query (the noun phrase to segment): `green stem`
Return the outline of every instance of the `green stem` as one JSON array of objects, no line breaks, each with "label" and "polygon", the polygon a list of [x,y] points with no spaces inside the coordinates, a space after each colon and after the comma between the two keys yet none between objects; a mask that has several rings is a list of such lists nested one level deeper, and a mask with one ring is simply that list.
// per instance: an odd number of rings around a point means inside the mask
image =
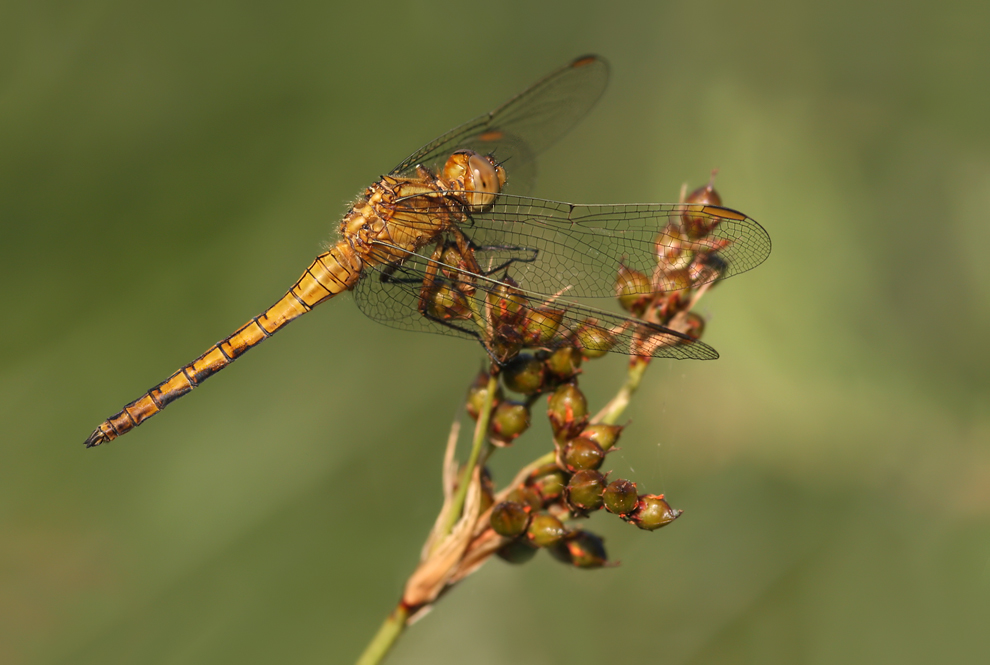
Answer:
[{"label": "green stem", "polygon": [[383,623],[379,630],[369,643],[365,650],[355,665],[376,665],[381,662],[404,629],[409,612],[404,604],[400,603],[390,614]]},{"label": "green stem", "polygon": [[633,395],[638,388],[649,362],[639,357],[634,357],[630,364],[625,382],[613,399],[593,418],[592,422],[599,422],[612,425],[620,418],[629,404]]},{"label": "green stem", "polygon": [[[486,393],[479,415],[474,435],[471,453],[463,471],[456,493],[453,498],[452,507],[443,530],[444,535],[451,533],[453,527],[460,518],[473,473],[480,460],[484,451],[487,459],[487,433],[492,409],[492,405],[498,382],[497,374],[492,373],[489,377]],[[436,542],[438,544],[443,540],[438,538]]]}]

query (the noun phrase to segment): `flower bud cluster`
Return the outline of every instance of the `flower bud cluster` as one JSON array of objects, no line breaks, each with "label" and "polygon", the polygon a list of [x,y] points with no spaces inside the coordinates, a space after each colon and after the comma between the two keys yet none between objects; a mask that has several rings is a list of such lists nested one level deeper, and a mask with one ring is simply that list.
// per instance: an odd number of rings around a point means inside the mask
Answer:
[{"label": "flower bud cluster", "polygon": [[[651,275],[621,265],[616,278],[615,289],[620,305],[632,314],[649,322],[667,326],[695,340],[700,338],[704,330],[705,320],[690,310],[701,287],[710,288],[719,282],[728,266],[718,253],[728,245],[728,241],[711,236],[722,219],[703,211],[705,206],[721,206],[721,198],[713,186],[713,181],[689,194],[682,202],[682,209],[657,236],[655,243],[656,264]],[[634,362],[645,362],[655,341],[644,337],[633,348],[641,350]]]},{"label": "flower bud cluster", "polygon": [[[585,517],[602,509],[644,530],[654,530],[672,522],[682,513],[670,507],[661,495],[639,494],[636,483],[625,479],[608,480],[608,474],[599,471],[606,457],[618,441],[624,426],[601,423],[590,424],[587,401],[572,376],[570,381],[558,384],[547,399],[547,415],[554,435],[555,461],[535,467],[519,482],[501,495],[502,500],[493,506],[490,515],[490,528],[507,540],[496,553],[505,560],[514,563],[527,562],[540,549],[546,549],[558,560],[580,568],[596,568],[608,564],[608,558],[601,538],[572,523],[574,519]],[[545,371],[545,364],[536,369],[533,357],[520,357],[517,364],[523,377]],[[532,383],[507,372],[502,378],[508,386],[528,388]]]},{"label": "flower bud cluster", "polygon": [[[429,318],[477,335],[494,362],[488,372],[481,372],[468,391],[466,410],[476,423],[469,461],[460,469],[455,461],[459,424],[452,427],[444,463],[444,505],[424,548],[420,565],[407,582],[401,604],[421,614],[444,592],[477,569],[494,554],[511,563],[523,563],[545,548],[556,559],[577,568],[598,568],[610,564],[602,538],[581,527],[579,520],[601,510],[643,530],[652,531],[671,523],[681,515],[659,494],[642,493],[636,483],[602,470],[609,453],[615,449],[624,427],[615,424],[627,406],[651,358],[663,347],[701,337],[706,322],[691,310],[696,301],[729,270],[718,252],[729,246],[731,234],[717,228],[729,218],[710,182],[669,208],[668,224],[657,233],[648,262],[654,264],[640,271],[624,265],[617,270],[615,286],[620,306],[643,321],[619,317],[624,323],[606,329],[588,308],[552,297],[540,303],[505,273],[497,279],[473,279],[481,267],[452,240],[436,249],[419,298],[419,310]],[[496,492],[485,465],[496,449],[510,445],[531,426],[533,406],[545,395],[553,448],[522,469],[508,487]],[[604,355],[613,349],[633,356],[624,385],[595,417],[577,383],[584,362]]]}]

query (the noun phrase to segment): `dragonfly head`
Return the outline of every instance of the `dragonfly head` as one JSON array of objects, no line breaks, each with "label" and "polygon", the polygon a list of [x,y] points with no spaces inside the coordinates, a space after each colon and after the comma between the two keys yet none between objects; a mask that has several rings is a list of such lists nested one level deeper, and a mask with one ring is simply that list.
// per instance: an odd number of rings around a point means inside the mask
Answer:
[{"label": "dragonfly head", "polygon": [[491,205],[506,183],[505,170],[490,156],[483,156],[471,150],[463,149],[454,152],[448,159],[443,170],[443,176],[451,188],[458,191],[457,197],[477,212]]}]

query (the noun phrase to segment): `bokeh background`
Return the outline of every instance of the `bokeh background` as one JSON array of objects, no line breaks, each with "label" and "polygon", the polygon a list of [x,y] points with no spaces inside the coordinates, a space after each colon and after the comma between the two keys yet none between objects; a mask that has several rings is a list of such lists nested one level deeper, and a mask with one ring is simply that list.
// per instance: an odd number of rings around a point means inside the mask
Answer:
[{"label": "bokeh background", "polygon": [[[394,331],[364,319],[348,295],[316,311],[124,440],[87,452],[81,442],[96,424],[280,297],[329,237],[352,196],[424,142],[497,104],[579,53],[601,52],[614,67],[610,89],[591,117],[543,157],[536,195],[580,202],[675,201],[682,183],[703,184],[715,167],[724,201],[762,222],[775,240],[768,263],[719,287],[702,302],[719,362],[657,362],[628,414],[633,422],[608,466],[687,512],[675,525],[651,535],[599,514],[590,521],[622,566],[592,573],[569,569],[543,555],[521,568],[494,561],[448,596],[397,645],[391,663],[983,663],[990,654],[990,261],[990,21],[984,2],[831,2],[479,3],[383,0],[373,3],[184,1],[148,4],[107,0],[64,3],[12,0],[0,5],[0,428],[0,663],[352,663],[396,600],[440,502],[439,467],[447,429],[484,354],[468,341]],[[597,406],[621,383],[625,362],[615,356],[590,364],[582,385]],[[545,426],[495,461],[497,480],[547,448]]]}]

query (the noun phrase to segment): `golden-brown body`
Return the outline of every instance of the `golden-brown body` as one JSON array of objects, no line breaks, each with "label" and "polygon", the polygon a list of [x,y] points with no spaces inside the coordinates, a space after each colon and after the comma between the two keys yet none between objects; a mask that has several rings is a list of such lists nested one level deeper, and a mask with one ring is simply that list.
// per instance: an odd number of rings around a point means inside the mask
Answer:
[{"label": "golden-brown body", "polygon": [[505,173],[493,160],[462,149],[451,155],[441,175],[420,166],[415,177],[385,176],[368,188],[342,219],[338,242],[318,256],[282,298],[194,360],[99,425],[85,441],[88,448],[116,439],[151,417],[312,308],[342,292],[354,287],[366,266],[399,263],[435,239],[438,235],[466,217],[468,210],[484,208],[493,201],[505,183]]}]

